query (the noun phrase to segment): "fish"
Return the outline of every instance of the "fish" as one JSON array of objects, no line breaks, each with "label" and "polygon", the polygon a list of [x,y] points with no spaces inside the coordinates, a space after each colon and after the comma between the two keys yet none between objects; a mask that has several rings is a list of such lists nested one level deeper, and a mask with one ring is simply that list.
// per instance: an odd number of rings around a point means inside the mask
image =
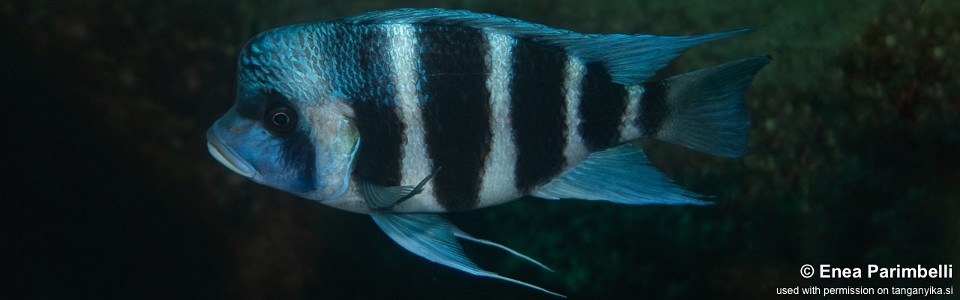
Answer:
[{"label": "fish", "polygon": [[634,205],[657,204],[709,205],[708,197],[683,189],[658,170],[634,141],[652,138],[722,157],[736,158],[746,154],[750,124],[743,97],[757,72],[771,61],[770,56],[753,56],[657,80],[649,79],[688,47],[747,33],[749,29],[685,36],[630,34],[584,34],[497,15],[435,8],[378,11],[340,19],[282,26],[255,35],[242,49],[239,58],[236,103],[207,130],[207,147],[212,156],[229,169],[253,181],[345,211],[370,215],[376,225],[401,247],[427,260],[474,275],[496,278],[558,296],[564,295],[480,268],[464,254],[459,239],[496,247],[552,272],[546,265],[500,244],[471,236],[443,217],[443,213],[484,208],[530,196],[548,200],[574,199]]}]

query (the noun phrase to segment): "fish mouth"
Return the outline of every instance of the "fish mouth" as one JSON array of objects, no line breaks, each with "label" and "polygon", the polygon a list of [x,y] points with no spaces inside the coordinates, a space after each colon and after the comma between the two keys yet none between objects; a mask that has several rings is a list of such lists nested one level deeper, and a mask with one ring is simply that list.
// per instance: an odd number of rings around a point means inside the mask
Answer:
[{"label": "fish mouth", "polygon": [[218,161],[229,169],[247,178],[252,178],[256,171],[251,166],[241,159],[228,147],[220,142],[216,137],[211,130],[207,135],[207,147],[210,154]]}]

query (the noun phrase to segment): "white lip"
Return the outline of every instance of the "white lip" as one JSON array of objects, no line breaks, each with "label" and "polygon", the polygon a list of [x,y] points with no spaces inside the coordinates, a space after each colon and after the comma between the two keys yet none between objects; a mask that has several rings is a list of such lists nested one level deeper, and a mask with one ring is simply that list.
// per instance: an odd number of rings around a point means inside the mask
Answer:
[{"label": "white lip", "polygon": [[225,147],[214,139],[208,139],[208,150],[214,158],[229,169],[247,178],[252,178],[254,174],[253,168],[241,160],[228,149],[225,149]]}]

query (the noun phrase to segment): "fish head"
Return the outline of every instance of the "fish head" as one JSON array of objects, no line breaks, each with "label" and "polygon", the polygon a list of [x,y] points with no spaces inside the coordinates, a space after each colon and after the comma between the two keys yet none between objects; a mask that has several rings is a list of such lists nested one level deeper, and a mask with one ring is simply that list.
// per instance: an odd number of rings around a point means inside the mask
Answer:
[{"label": "fish head", "polygon": [[207,131],[208,149],[212,156],[231,170],[256,182],[295,194],[305,198],[321,201],[335,199],[348,189],[351,165],[359,144],[359,133],[352,120],[352,111],[348,105],[316,90],[314,75],[291,71],[291,65],[281,57],[292,55],[282,47],[271,45],[277,39],[263,39],[262,34],[250,41],[241,53],[236,103]]}]

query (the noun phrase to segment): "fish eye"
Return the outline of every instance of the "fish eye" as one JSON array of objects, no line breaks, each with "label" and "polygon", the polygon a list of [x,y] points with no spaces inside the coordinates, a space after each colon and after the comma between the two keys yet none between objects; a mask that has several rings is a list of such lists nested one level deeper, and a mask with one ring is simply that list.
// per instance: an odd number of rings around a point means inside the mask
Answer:
[{"label": "fish eye", "polygon": [[298,119],[296,112],[288,105],[283,103],[277,103],[268,107],[263,118],[263,123],[265,127],[276,133],[283,133],[289,131],[295,127]]}]

